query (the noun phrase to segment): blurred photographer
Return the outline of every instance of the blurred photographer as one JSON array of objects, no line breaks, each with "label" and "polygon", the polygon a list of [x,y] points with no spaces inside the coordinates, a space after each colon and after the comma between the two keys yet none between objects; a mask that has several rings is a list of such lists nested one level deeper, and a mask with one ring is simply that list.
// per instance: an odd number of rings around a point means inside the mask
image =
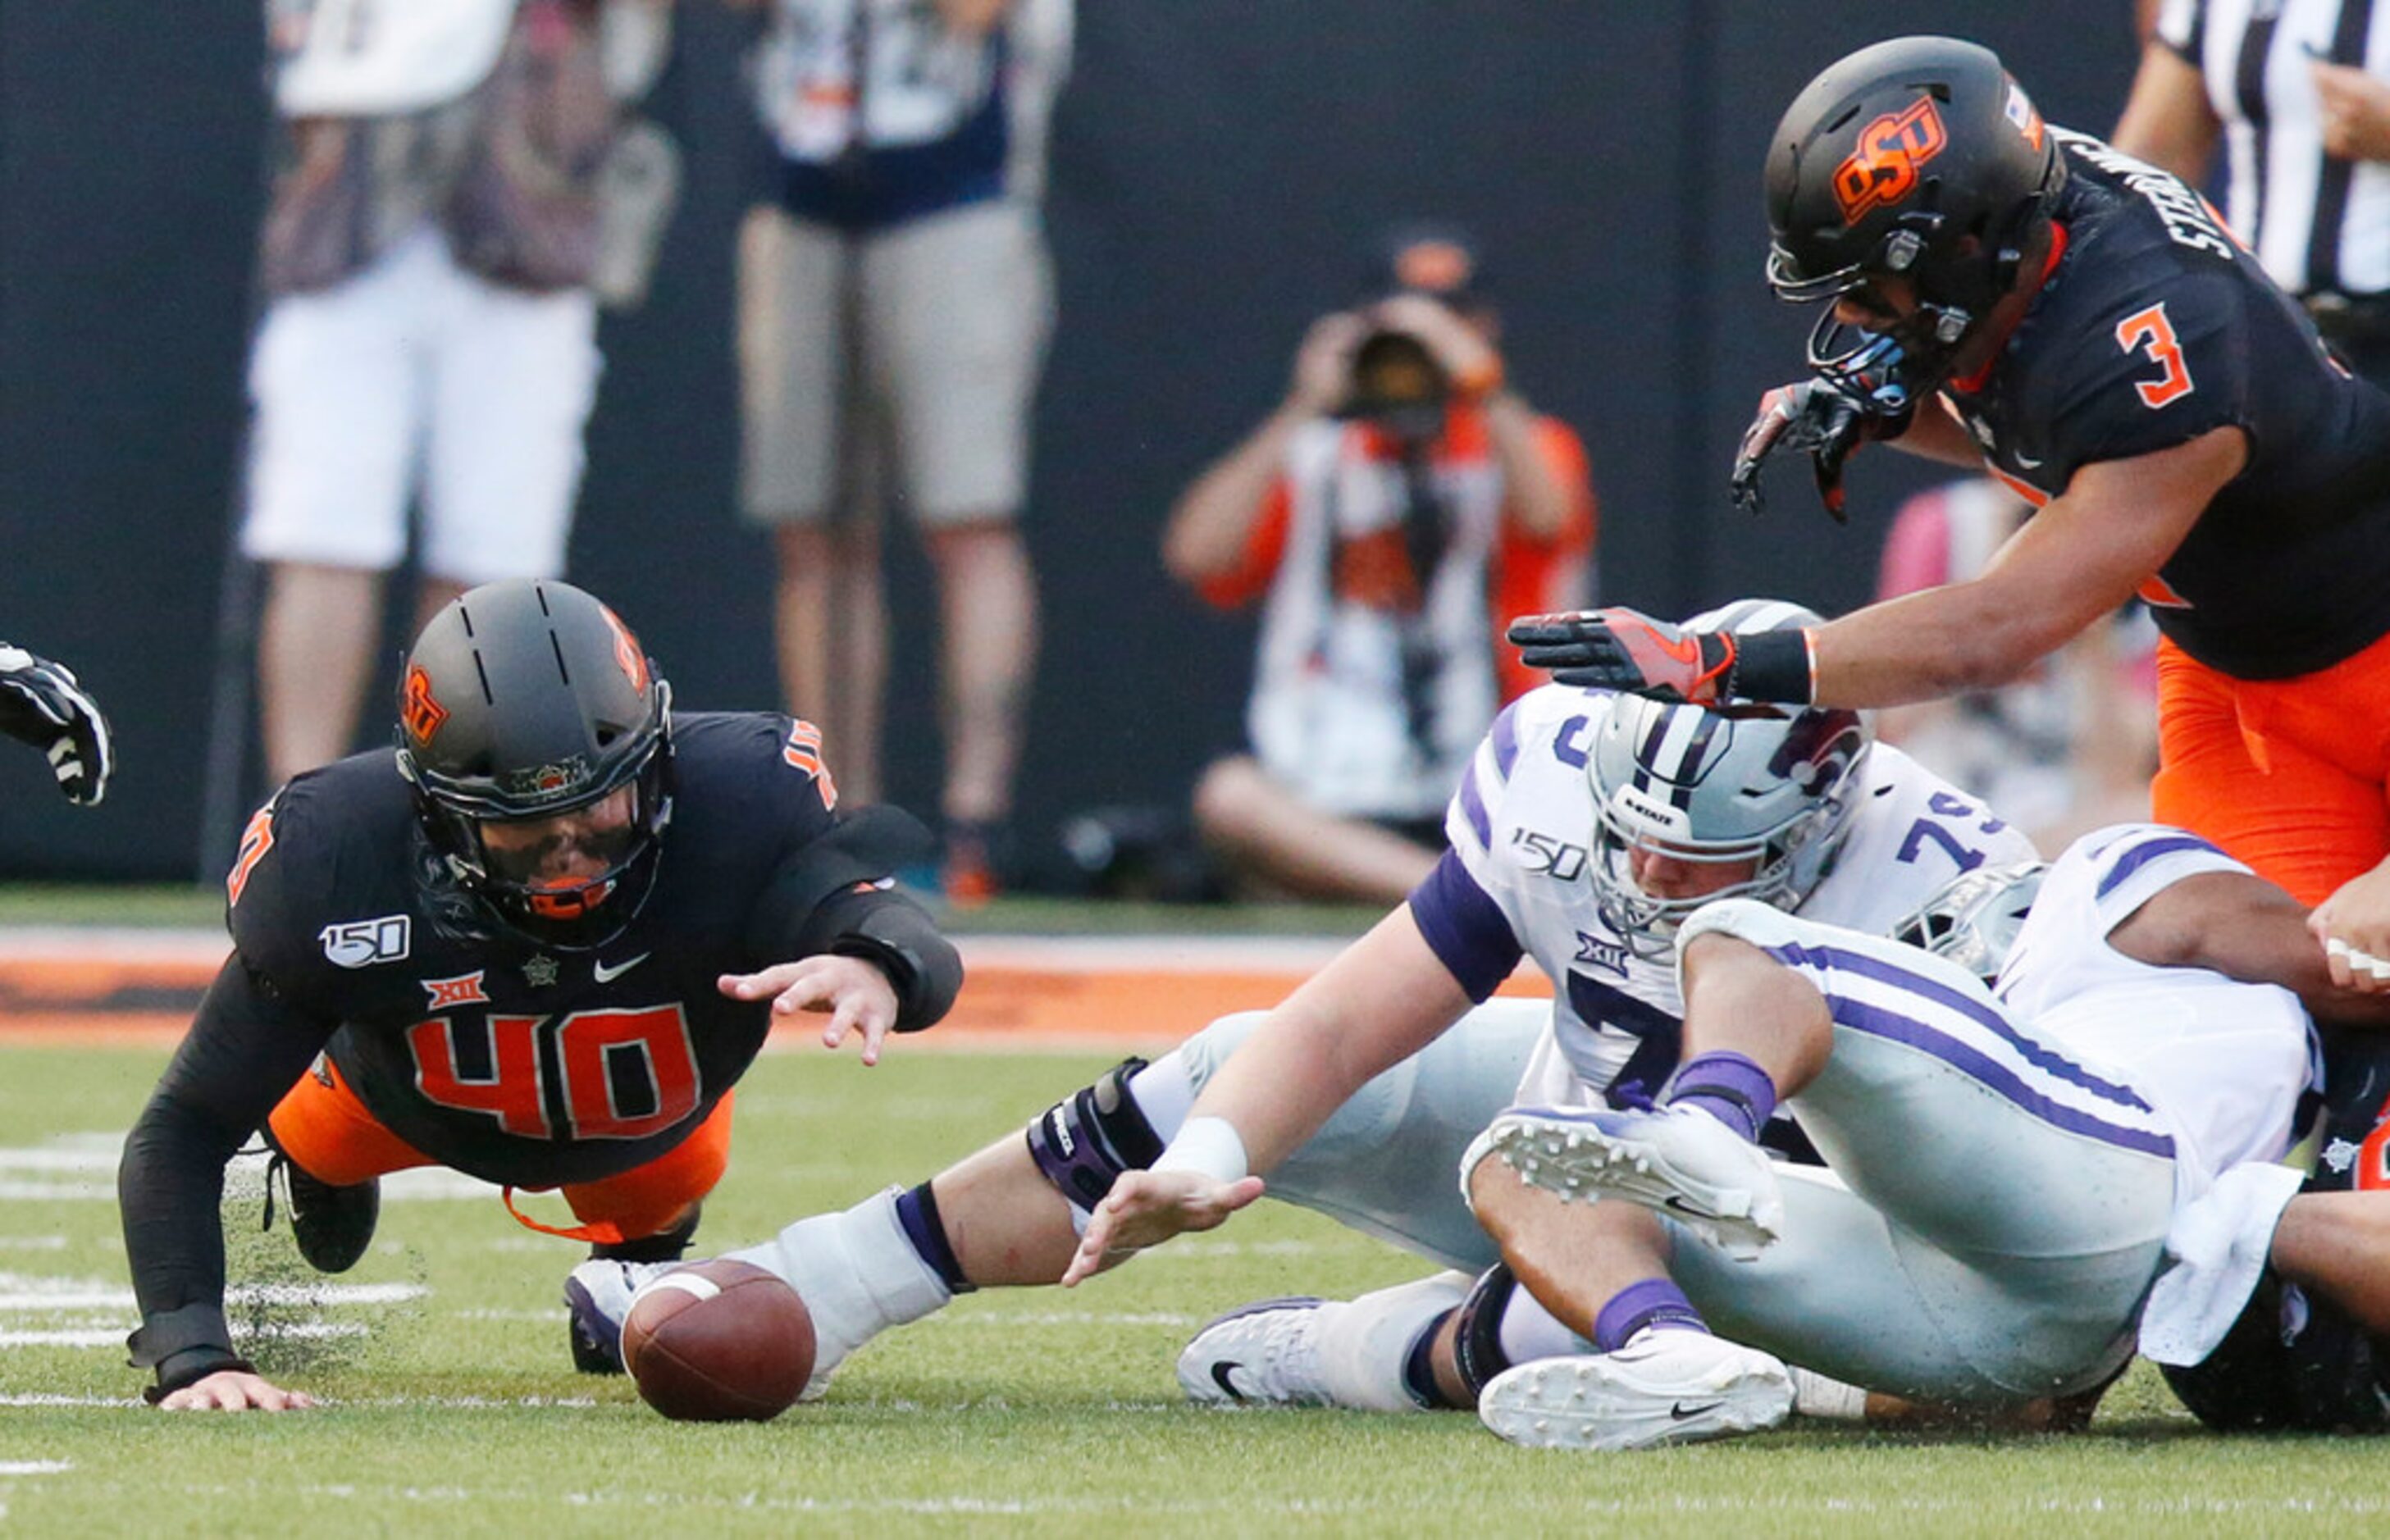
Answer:
[{"label": "blurred photographer", "polygon": [[1455,230],[1420,227],[1388,239],[1366,304],[1316,321],[1297,353],[1290,392],[1276,411],[1190,487],[1173,512],[1163,547],[1170,572],[1219,608],[1263,605],[1259,656],[1247,725],[1252,751],[1215,761],[1202,774],[1193,799],[1198,830],[1246,886],[1303,896],[1395,903],[1427,874],[1443,846],[1443,808],[1500,703],[1536,683],[1497,642],[1503,617],[1582,601],[1588,588],[1596,510],[1584,446],[1570,428],[1538,414],[1506,382],[1497,314],[1484,294],[1473,246]]}]

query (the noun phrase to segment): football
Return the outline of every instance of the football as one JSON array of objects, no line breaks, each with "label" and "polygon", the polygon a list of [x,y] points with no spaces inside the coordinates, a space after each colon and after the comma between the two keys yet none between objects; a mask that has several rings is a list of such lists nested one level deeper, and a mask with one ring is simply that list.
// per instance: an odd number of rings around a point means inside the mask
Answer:
[{"label": "football", "polygon": [[623,1327],[623,1361],[646,1403],[668,1418],[698,1421],[770,1420],[797,1400],[812,1373],[816,1347],[813,1320],[799,1294],[778,1277],[752,1264],[720,1258],[675,1270],[647,1285],[634,1299]]}]

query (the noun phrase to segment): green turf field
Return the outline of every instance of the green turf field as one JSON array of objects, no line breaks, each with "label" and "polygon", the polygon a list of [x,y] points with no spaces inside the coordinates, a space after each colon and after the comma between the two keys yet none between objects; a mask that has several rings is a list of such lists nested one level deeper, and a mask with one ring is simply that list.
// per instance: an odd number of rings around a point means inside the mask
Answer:
[{"label": "green turf field", "polygon": [[[2113,1394],[2091,1435],[2069,1439],[1883,1438],[1818,1428],[1661,1454],[1600,1457],[1513,1450],[1458,1416],[1391,1418],[1327,1412],[1201,1413],[1179,1403],[1170,1364],[1183,1339],[1214,1310],[1272,1292],[1355,1290],[1410,1275],[1406,1260],[1312,1217],[1266,1204],[1216,1234],[1187,1239],[1074,1292],[1034,1290],[977,1296],[851,1360],[829,1398],[760,1428],[669,1425],[644,1409],[626,1382],[572,1374],[557,1291],[575,1250],[520,1229],[486,1197],[392,1197],[376,1252],[346,1278],[374,1304],[322,1297],[279,1232],[258,1238],[254,1200],[236,1204],[235,1276],[301,1287],[249,1312],[284,1333],[256,1345],[260,1360],[333,1404],[283,1418],[161,1414],[122,1401],[138,1387],[115,1341],[133,1324],[113,1204],[114,1148],[161,1062],[148,1050],[6,1049],[0,1063],[0,1528],[41,1534],[288,1534],[491,1535],[831,1533],[1649,1534],[2368,1534],[2390,1513],[2390,1444],[2313,1439],[2222,1441],[2198,1432],[2144,1368]],[[708,1210],[708,1241],[757,1238],[781,1220],[920,1175],[1021,1122],[1106,1064],[1102,1058],[904,1053],[873,1071],[810,1052],[765,1058],[743,1086],[733,1172]]]}]

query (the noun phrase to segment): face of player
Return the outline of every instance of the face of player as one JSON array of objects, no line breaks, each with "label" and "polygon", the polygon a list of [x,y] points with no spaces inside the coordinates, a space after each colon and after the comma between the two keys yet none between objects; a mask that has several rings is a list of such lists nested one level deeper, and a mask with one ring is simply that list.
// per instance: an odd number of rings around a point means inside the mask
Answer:
[{"label": "face of player", "polygon": [[536,887],[572,887],[595,880],[628,855],[633,843],[636,789],[626,784],[595,803],[567,813],[533,819],[482,822],[480,831],[484,856],[492,871],[501,878]]},{"label": "face of player", "polygon": [[1834,303],[1834,316],[1844,324],[1879,334],[1886,334],[1919,308],[1913,282],[1896,276],[1887,275],[1869,278],[1839,297]]},{"label": "face of player", "polygon": [[1732,860],[1701,859],[1675,852],[1661,844],[1638,842],[1628,850],[1629,873],[1637,888],[1649,898],[1671,901],[1700,899],[1754,879],[1761,861],[1757,854]]}]

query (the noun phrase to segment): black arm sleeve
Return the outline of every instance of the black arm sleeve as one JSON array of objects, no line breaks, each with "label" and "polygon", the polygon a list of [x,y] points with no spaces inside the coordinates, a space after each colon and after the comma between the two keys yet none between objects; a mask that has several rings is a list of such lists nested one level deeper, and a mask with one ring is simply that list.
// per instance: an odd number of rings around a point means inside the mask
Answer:
[{"label": "black arm sleeve", "polygon": [[201,1004],[197,1020],[126,1140],[118,1177],[125,1246],[144,1325],[128,1340],[134,1367],[155,1368],[161,1393],[223,1368],[248,1367],[232,1349],[223,1312],[225,1253],[219,1213],[225,1165],[308,1067],[336,1025],[316,1020],[279,998],[237,955],[225,963]]},{"label": "black arm sleeve", "polygon": [[939,932],[932,918],[910,899],[892,890],[871,887],[838,893],[816,907],[799,934],[798,956],[825,952],[863,957],[883,969],[894,989],[900,1009],[893,1029],[901,1033],[923,1030],[942,1019],[951,1007],[963,982],[963,966],[955,945]]}]

